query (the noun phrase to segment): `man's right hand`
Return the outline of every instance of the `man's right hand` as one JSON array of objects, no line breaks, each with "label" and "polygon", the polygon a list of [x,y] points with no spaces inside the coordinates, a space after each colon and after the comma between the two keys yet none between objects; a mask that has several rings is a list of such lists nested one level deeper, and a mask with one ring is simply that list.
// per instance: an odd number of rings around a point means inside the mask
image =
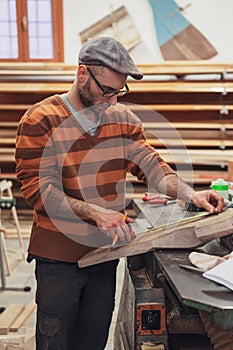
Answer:
[{"label": "man's right hand", "polygon": [[118,236],[120,241],[130,241],[134,239],[135,237],[135,233],[132,229],[132,228],[129,224],[134,222],[135,221],[131,218],[120,213],[119,212],[107,209],[102,209],[100,210],[96,209],[94,215],[92,215],[92,220],[93,218],[97,226],[102,230],[105,235],[112,238],[112,240],[117,233]]}]

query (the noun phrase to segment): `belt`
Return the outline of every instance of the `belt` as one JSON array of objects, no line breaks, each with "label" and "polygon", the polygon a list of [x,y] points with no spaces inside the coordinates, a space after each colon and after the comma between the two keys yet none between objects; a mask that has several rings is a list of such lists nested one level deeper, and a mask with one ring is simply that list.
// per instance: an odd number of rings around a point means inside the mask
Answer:
[{"label": "belt", "polygon": [[28,263],[29,263],[34,260],[34,259],[39,261],[42,262],[46,262],[58,264],[78,264],[75,262],[68,262],[62,261],[46,258],[39,256],[29,253],[28,252],[27,258],[28,259],[26,259]]}]

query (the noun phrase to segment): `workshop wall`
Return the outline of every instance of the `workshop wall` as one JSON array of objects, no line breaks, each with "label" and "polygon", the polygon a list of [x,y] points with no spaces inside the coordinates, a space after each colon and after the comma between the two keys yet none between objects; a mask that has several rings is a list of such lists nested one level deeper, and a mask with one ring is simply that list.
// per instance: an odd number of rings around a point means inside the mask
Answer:
[{"label": "workshop wall", "polygon": [[[118,8],[124,4],[133,21],[141,37],[141,42],[130,52],[137,63],[150,63],[159,62],[164,60],[161,54],[157,39],[152,10],[148,0],[102,0],[98,1],[90,0],[63,0],[64,26],[64,39],[65,63],[70,64],[75,64],[78,51],[81,45],[80,32]],[[180,13],[203,34],[217,50],[218,54],[210,60],[224,62],[233,60],[233,52],[231,42],[231,38],[233,34],[233,23],[232,19],[233,7],[233,1],[229,0],[175,0],[180,7],[185,8]]]}]

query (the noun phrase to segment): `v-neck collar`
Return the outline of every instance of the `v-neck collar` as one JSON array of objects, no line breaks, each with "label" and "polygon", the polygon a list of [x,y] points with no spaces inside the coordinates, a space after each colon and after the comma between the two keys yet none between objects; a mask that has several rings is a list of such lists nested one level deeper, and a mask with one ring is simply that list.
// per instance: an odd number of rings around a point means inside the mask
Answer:
[{"label": "v-neck collar", "polygon": [[[72,104],[69,100],[66,93],[62,93],[64,94],[59,95],[61,99],[67,108],[71,113],[71,115],[79,125],[84,135],[89,138],[97,137],[98,136],[101,129],[101,125],[103,125],[103,121],[104,119],[105,113],[101,113],[101,116],[99,121],[97,125],[96,123],[90,121],[84,117],[82,115]],[[88,130],[92,129],[92,124],[95,129],[96,129],[95,133],[90,133]]]}]

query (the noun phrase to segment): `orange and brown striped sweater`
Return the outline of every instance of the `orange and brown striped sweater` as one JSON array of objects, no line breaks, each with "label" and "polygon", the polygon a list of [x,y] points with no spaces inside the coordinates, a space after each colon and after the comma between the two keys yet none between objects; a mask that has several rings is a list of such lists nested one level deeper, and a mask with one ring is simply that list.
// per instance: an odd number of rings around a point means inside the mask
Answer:
[{"label": "orange and brown striped sweater", "polygon": [[54,95],[36,104],[29,109],[22,118],[18,128],[16,142],[16,167],[17,177],[21,184],[22,193],[29,204],[34,207],[34,217],[28,251],[32,254],[46,258],[69,262],[74,262],[94,247],[110,243],[108,238],[98,230],[94,223],[81,220],[71,210],[66,202],[65,195],[95,204],[102,207],[120,211],[124,211],[125,201],[126,173],[130,172],[146,183],[150,190],[155,189],[162,177],[173,172],[171,168],[164,162],[158,154],[146,141],[139,118],[125,106],[121,104],[108,107],[102,115],[101,122],[94,136],[92,136],[83,129],[77,117],[75,117],[64,103],[59,95]]}]

